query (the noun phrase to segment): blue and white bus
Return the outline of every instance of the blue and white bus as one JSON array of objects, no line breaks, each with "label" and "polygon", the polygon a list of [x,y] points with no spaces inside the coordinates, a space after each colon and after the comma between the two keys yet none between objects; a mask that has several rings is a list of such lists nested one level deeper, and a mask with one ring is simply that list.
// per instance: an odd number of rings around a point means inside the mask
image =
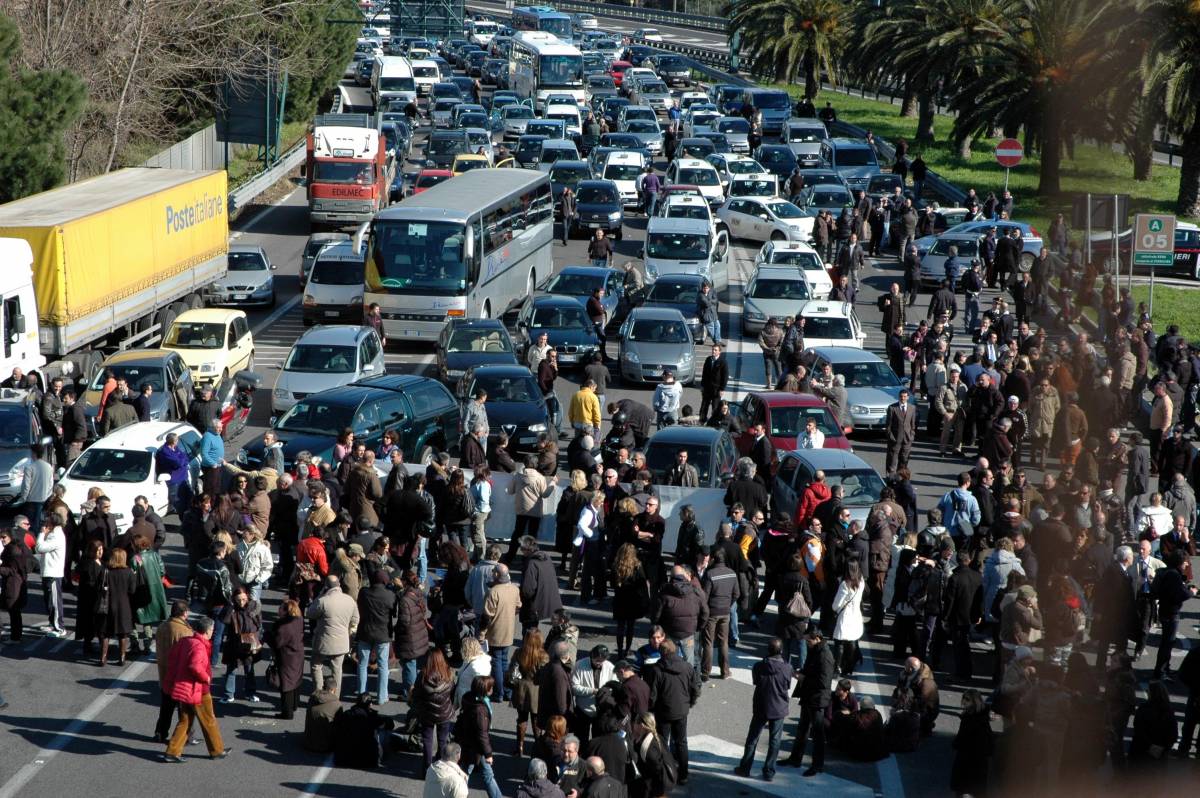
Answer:
[{"label": "blue and white bus", "polygon": [[435,341],[449,318],[495,318],[528,295],[552,272],[553,202],[548,174],[532,170],[501,168],[468,171],[380,212],[357,236],[365,255],[364,304],[379,303],[385,335],[393,341]]},{"label": "blue and white bus", "polygon": [[573,27],[570,15],[560,12],[549,6],[521,6],[513,9],[511,19],[511,25],[515,31],[543,31],[556,35],[562,42],[571,42],[573,38]]},{"label": "blue and white bus", "polygon": [[573,96],[577,104],[583,106],[585,99],[584,89],[583,56],[574,45],[565,44],[552,34],[539,31],[528,31],[515,34],[511,42],[510,53],[510,86],[519,96],[534,98],[537,111],[543,110],[547,94],[569,94]]}]

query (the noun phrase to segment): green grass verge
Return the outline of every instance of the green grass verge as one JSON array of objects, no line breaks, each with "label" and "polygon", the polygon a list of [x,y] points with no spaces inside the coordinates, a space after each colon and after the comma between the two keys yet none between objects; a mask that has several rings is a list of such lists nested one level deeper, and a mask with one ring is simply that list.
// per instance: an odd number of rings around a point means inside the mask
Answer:
[{"label": "green grass verge", "polygon": [[[1156,331],[1162,335],[1169,324],[1178,324],[1183,336],[1190,341],[1200,341],[1200,314],[1196,313],[1197,301],[1200,295],[1195,287],[1166,286],[1157,284],[1154,291],[1154,301],[1152,317]],[[1135,285],[1132,292],[1135,305],[1139,302],[1149,302],[1149,285]]]},{"label": "green grass verge", "polygon": [[[1155,164],[1149,182],[1132,181],[1132,163],[1128,158],[1105,147],[1081,144],[1076,146],[1073,160],[1063,160],[1061,181],[1064,195],[1056,198],[1039,197],[1035,193],[1038,183],[1039,157],[1028,155],[1009,175],[1009,185],[1016,202],[1016,218],[1030,222],[1044,234],[1055,214],[1061,212],[1071,215],[1071,193],[1126,193],[1130,195],[1131,212],[1172,212],[1178,189],[1179,168]],[[995,139],[974,141],[972,157],[964,162],[947,140],[953,121],[950,116],[938,115],[935,119],[935,143],[917,148],[931,169],[963,189],[974,188],[979,196],[985,197],[989,191],[1002,192],[1004,185],[1004,169],[995,162],[993,154]],[[899,104],[839,92],[823,90],[814,103],[821,108],[827,100],[833,104],[841,120],[869,129],[890,142],[903,138],[913,143],[918,119],[899,116]],[[781,85],[797,98],[803,95],[802,85]]]},{"label": "green grass verge", "polygon": [[[235,187],[259,172],[263,169],[262,163],[257,157],[257,147],[250,147],[230,157],[228,169],[228,177],[230,188]],[[308,121],[286,122],[281,129],[279,150],[280,154],[284,153],[304,137],[307,131]]]}]

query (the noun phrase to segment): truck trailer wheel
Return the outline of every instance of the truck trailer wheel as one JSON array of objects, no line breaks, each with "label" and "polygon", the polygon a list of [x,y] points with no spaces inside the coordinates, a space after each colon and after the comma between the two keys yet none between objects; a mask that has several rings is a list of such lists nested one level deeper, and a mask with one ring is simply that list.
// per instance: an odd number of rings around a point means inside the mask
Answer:
[{"label": "truck trailer wheel", "polygon": [[171,326],[179,314],[174,304],[158,311],[157,320],[159,327],[159,342],[162,342]]}]

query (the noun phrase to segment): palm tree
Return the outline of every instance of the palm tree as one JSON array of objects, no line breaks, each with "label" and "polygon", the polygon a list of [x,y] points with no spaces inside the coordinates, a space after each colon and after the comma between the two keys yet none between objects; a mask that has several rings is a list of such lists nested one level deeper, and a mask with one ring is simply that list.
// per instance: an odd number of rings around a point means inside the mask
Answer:
[{"label": "palm tree", "polygon": [[1009,25],[996,36],[981,42],[977,68],[957,86],[950,106],[956,111],[955,136],[985,134],[997,126],[1008,133],[1023,130],[1027,149],[1037,149],[1041,155],[1038,194],[1057,195],[1061,189],[1060,173],[1063,147],[1075,133],[1085,129],[1089,121],[1104,118],[1103,93],[1096,89],[1120,80],[1129,70],[1129,52],[1117,44],[1116,34],[1129,24],[1128,11],[1119,0],[1002,0],[1000,10]]},{"label": "palm tree", "polygon": [[822,71],[832,82],[836,79],[835,58],[846,32],[849,14],[842,0],[738,0],[727,5],[723,12],[729,19],[730,35],[740,33],[753,73],[772,75],[777,81],[787,81],[804,72],[805,98],[813,99],[819,91]]},{"label": "palm tree", "polygon": [[1181,136],[1183,156],[1177,200],[1177,213],[1190,217],[1200,216],[1200,111],[1200,61],[1196,58],[1200,49],[1200,3],[1195,0],[1149,0],[1142,5],[1143,16],[1154,23],[1146,81],[1150,93],[1161,92],[1169,127]]}]

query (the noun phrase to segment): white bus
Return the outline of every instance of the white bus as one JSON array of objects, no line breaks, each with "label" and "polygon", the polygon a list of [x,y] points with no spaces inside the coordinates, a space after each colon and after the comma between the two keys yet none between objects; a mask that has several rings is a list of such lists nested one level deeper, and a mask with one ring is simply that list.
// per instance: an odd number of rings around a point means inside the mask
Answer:
[{"label": "white bus", "polygon": [[574,46],[561,42],[555,35],[542,31],[519,32],[512,38],[510,58],[510,77],[512,88],[521,96],[534,98],[537,110],[541,111],[548,93],[573,95],[580,106],[585,102],[583,83],[583,59],[579,50]]},{"label": "white bus", "polygon": [[548,174],[532,170],[500,168],[468,171],[380,212],[358,235],[360,242],[366,233],[364,303],[380,304],[385,335],[392,340],[435,341],[449,317],[498,317],[534,290],[552,272],[553,202]]},{"label": "white bus", "polygon": [[406,58],[398,56],[382,56],[376,56],[372,73],[371,88],[376,108],[381,111],[386,110],[389,103],[395,101],[405,104],[417,101],[417,88],[410,63]]}]

